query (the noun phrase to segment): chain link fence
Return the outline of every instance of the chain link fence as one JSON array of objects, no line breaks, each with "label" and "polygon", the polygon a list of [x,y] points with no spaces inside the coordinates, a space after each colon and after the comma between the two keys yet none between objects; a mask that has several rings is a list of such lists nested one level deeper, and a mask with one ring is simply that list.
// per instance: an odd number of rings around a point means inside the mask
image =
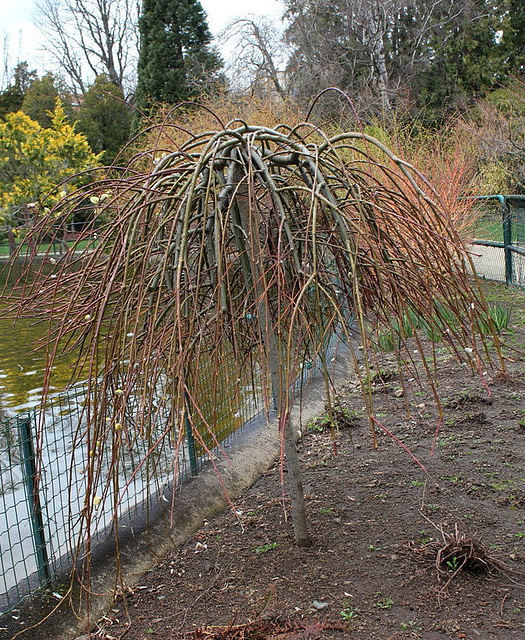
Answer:
[{"label": "chain link fence", "polygon": [[525,287],[525,196],[519,195],[496,195],[477,198],[477,205],[480,209],[480,213],[474,233],[475,238],[471,245],[471,254],[475,270],[480,277],[492,280],[504,282],[512,286]]}]

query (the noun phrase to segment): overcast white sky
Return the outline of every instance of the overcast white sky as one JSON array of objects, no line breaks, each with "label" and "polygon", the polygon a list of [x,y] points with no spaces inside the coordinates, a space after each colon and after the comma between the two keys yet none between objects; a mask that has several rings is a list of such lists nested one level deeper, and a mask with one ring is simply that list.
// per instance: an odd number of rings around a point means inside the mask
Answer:
[{"label": "overcast white sky", "polygon": [[[40,72],[44,70],[38,50],[40,44],[39,40],[40,34],[32,23],[32,17],[35,7],[35,0],[0,0],[0,36],[9,35],[10,55],[12,63],[27,60],[32,67],[39,67]],[[259,16],[264,15],[280,20],[283,10],[283,6],[279,0],[201,0],[202,5],[208,16],[208,24],[214,36],[222,31],[224,27],[236,18],[251,15]]]}]

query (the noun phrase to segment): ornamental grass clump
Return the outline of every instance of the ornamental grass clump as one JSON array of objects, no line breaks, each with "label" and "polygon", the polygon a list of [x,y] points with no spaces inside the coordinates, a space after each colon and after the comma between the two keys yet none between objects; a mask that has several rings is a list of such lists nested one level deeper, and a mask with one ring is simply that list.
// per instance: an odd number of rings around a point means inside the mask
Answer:
[{"label": "ornamental grass clump", "polygon": [[[54,361],[63,349],[77,350],[79,360],[71,381],[85,380],[84,420],[75,446],[85,442],[87,486],[79,547],[88,543],[97,505],[113,496],[117,506],[126,487],[118,485],[117,463],[136,439],[147,441],[146,454],[135,466],[150,465],[153,473],[163,447],[175,450],[171,469],[176,479],[180,455],[188,423],[198,446],[208,451],[217,443],[218,414],[209,408],[221,404],[225,380],[232,389],[256,373],[268,408],[276,401],[288,472],[296,543],[309,545],[295,437],[289,421],[296,380],[305,362],[317,359],[325,376],[327,399],[333,396],[324,347],[334,334],[346,341],[362,380],[370,379],[372,323],[401,338],[392,340],[400,368],[415,368],[414,350],[424,350],[413,325],[423,317],[458,357],[480,372],[490,353],[479,329],[488,309],[471,274],[469,256],[438,197],[419,173],[372,137],[351,131],[330,138],[313,125],[262,127],[234,120],[223,128],[191,136],[177,150],[151,148],[61,204],[60,213],[41,220],[32,235],[47,235],[89,198],[95,204],[92,223],[99,240],[89,252],[72,249],[52,269],[21,283],[23,297],[19,312],[50,321],[45,390],[49,389]],[[374,429],[380,424],[374,414],[370,385],[362,384],[374,443]],[[205,370],[211,382],[198,394],[200,373]],[[421,357],[429,381],[436,394],[431,366]],[[111,465],[102,467],[102,450],[110,451]],[[97,496],[100,477],[104,478],[104,495]],[[406,348],[406,336],[414,334],[412,347]]]}]

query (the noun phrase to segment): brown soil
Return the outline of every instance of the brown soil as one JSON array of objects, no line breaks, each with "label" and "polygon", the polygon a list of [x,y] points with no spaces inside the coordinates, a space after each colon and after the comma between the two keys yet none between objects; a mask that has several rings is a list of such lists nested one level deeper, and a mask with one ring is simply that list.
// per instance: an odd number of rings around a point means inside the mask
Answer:
[{"label": "brown soil", "polygon": [[[379,432],[379,449],[374,452],[359,390],[348,384],[340,398],[347,419],[334,434],[323,430],[322,419],[308,428],[300,444],[309,522],[315,545],[307,550],[294,547],[287,501],[283,496],[280,463],[274,466],[225,513],[202,526],[192,539],[165,559],[127,593],[105,617],[91,637],[130,640],[190,638],[201,639],[380,639],[422,638],[426,640],[453,638],[504,640],[525,636],[525,356],[510,351],[509,377],[487,373],[485,389],[478,375],[457,364],[439,344],[437,350],[439,390],[444,404],[444,425],[436,435],[438,415],[430,394],[410,380],[405,394],[393,369],[392,356],[383,354],[373,393],[377,418],[400,439]],[[524,295],[513,291],[514,324],[506,334],[509,344],[525,344]],[[491,286],[492,295],[507,297],[511,293]]]}]

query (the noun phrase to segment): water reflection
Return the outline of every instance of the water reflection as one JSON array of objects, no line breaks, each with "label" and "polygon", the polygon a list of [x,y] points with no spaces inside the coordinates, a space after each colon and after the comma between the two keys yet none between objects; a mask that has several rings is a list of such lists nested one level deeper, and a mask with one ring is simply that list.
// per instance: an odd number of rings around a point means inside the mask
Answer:
[{"label": "water reflection", "polygon": [[[46,323],[36,324],[32,319],[22,319],[15,321],[0,317],[0,407],[20,410],[37,405],[40,401],[46,357],[45,351],[36,349],[37,343],[45,337],[47,329]],[[58,390],[64,389],[68,384],[71,371],[70,365],[72,358],[65,358],[53,368],[53,385]],[[5,263],[0,265],[0,290],[2,290],[8,276],[8,268]],[[20,264],[11,275],[8,285],[15,281],[19,274]],[[0,311],[3,303],[0,299]]]}]

